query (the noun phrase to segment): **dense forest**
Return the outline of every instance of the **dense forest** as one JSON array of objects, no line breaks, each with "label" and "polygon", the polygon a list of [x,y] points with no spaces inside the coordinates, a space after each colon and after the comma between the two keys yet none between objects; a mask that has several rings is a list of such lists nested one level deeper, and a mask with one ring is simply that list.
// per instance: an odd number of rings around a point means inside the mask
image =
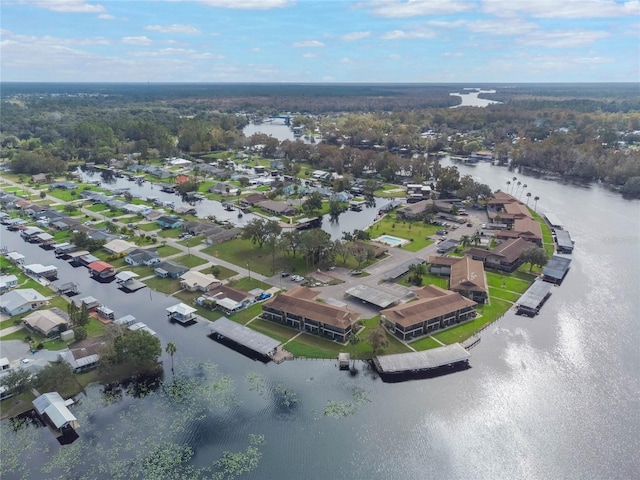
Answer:
[{"label": "dense forest", "polygon": [[[497,93],[480,95],[502,102],[483,108],[453,108],[460,100],[448,93],[461,90],[461,85],[313,85],[69,84],[2,84],[2,107],[0,111],[2,156],[15,173],[58,173],[66,170],[70,162],[105,162],[128,153],[139,152],[142,160],[175,155],[196,156],[212,152],[261,145],[266,158],[281,150],[289,161],[304,160],[317,166],[359,176],[365,170],[378,172],[389,182],[400,172],[408,172],[417,180],[428,179],[434,172],[433,162],[418,154],[443,151],[462,156],[478,150],[493,150],[495,160],[520,168],[588,181],[603,181],[629,196],[640,197],[640,97],[638,84],[491,85]],[[246,139],[241,130],[250,120],[284,112],[291,116],[293,125],[322,137],[323,141],[312,145],[300,142],[281,142],[262,134]]]}]

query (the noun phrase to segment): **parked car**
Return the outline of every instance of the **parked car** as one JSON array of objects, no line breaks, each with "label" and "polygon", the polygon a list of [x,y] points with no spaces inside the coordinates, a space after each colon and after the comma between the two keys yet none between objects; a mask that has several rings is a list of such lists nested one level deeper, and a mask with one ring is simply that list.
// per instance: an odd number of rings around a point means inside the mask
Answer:
[{"label": "parked car", "polygon": [[291,277],[291,281],[298,282],[300,282],[304,280],[304,277],[297,275],[292,275]]},{"label": "parked car", "polygon": [[281,277],[284,278],[289,276],[291,274],[287,272],[281,272]]},{"label": "parked car", "polygon": [[354,276],[355,276],[359,275],[363,273],[362,270],[353,270],[349,273]]}]

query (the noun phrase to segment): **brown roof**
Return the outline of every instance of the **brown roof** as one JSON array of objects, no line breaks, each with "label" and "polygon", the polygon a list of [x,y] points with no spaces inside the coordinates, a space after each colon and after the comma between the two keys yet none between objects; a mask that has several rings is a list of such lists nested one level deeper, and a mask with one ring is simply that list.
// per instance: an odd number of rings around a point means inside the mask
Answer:
[{"label": "brown roof", "polygon": [[504,205],[504,210],[509,214],[511,214],[517,217],[522,217],[520,216],[528,217],[532,217],[527,207],[523,203],[519,202],[511,202]]},{"label": "brown roof", "polygon": [[450,291],[442,288],[435,285],[427,285],[423,287],[415,290],[412,292],[417,296],[421,298],[436,298],[447,295],[451,293]]},{"label": "brown roof", "polygon": [[453,291],[463,290],[487,292],[483,262],[475,260],[469,257],[465,257],[451,266],[450,287]]},{"label": "brown roof", "polygon": [[248,297],[250,297],[249,293],[243,290],[237,289],[225,285],[221,285],[214,288],[208,292],[207,296],[218,296],[221,298],[228,298],[236,302],[240,302],[244,300]]},{"label": "brown roof", "polygon": [[455,257],[435,256],[428,256],[428,263],[432,265],[445,266],[450,266],[459,261],[461,257]]},{"label": "brown roof", "polygon": [[259,193],[253,193],[244,198],[243,201],[244,202],[252,205],[265,200],[268,198],[263,194]]},{"label": "brown roof", "polygon": [[288,313],[300,316],[328,325],[330,325],[345,329],[356,322],[360,316],[360,314],[347,309],[312,300],[317,296],[319,292],[300,286],[276,296],[266,301],[263,306],[268,307]]},{"label": "brown roof", "polygon": [[518,259],[524,250],[532,246],[533,244],[520,237],[510,238],[499,245],[493,250],[488,250],[476,248],[471,248],[465,251],[465,255],[472,257],[484,259],[495,256],[508,263],[511,263]]},{"label": "brown roof", "polygon": [[258,203],[257,205],[262,208],[271,212],[280,213],[285,213],[295,211],[295,207],[293,207],[285,203],[271,200],[266,200]]},{"label": "brown roof", "polygon": [[438,293],[437,296],[421,298],[415,301],[380,311],[389,320],[405,327],[409,327],[440,316],[458,311],[476,305],[476,302],[464,297],[458,293],[441,289],[434,287],[441,292],[436,292],[430,289],[430,293]]},{"label": "brown roof", "polygon": [[526,218],[516,219],[513,228],[514,231],[526,234],[531,237],[542,240],[542,232],[540,224],[536,221],[528,217],[524,217]]}]

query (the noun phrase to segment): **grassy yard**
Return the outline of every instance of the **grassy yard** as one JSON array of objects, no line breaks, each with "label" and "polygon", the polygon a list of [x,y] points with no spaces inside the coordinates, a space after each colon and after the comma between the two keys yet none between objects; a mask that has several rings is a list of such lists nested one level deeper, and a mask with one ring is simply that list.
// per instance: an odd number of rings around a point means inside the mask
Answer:
[{"label": "grassy yard", "polygon": [[271,253],[265,245],[261,250],[249,240],[235,239],[230,241],[208,247],[202,250],[203,253],[208,254],[242,267],[246,267],[248,259],[250,270],[264,275],[269,276],[276,272],[283,271],[304,274],[313,268],[306,265],[305,261],[299,254],[295,257],[288,255],[284,255],[280,252],[276,252],[275,259],[272,265],[272,260]]},{"label": "grassy yard", "polygon": [[186,266],[186,267],[193,268],[203,264],[207,263],[207,260],[192,254],[186,254],[171,260],[175,262],[179,263]]},{"label": "grassy yard", "polygon": [[298,332],[295,330],[279,324],[261,319],[256,319],[247,326],[250,328],[264,334],[283,343],[294,337]]},{"label": "grassy yard", "polygon": [[272,287],[268,284],[254,278],[243,277],[239,279],[229,282],[229,286],[247,291],[258,288],[266,290]]},{"label": "grassy yard", "polygon": [[238,274],[238,272],[230,269],[226,267],[219,265],[217,265],[219,272],[216,276],[219,280],[224,280],[232,277]]},{"label": "grassy yard", "polygon": [[419,250],[433,243],[431,237],[439,227],[432,225],[428,225],[423,222],[418,221],[414,222],[402,220],[396,222],[396,213],[387,214],[381,221],[377,222],[367,230],[372,239],[376,238],[382,235],[389,235],[404,239],[411,240],[411,243],[395,248],[400,248],[414,252]]},{"label": "grassy yard", "polygon": [[194,247],[200,245],[205,239],[205,237],[201,235],[202,236],[197,236],[190,238],[178,241],[178,243],[186,247]]},{"label": "grassy yard", "polygon": [[496,299],[491,299],[491,305],[479,305],[477,309],[479,316],[471,322],[459,325],[444,331],[434,334],[433,337],[446,344],[450,344],[463,341],[470,337],[474,334],[506,313],[511,306],[510,303]]},{"label": "grassy yard", "polygon": [[141,230],[147,232],[155,231],[160,229],[160,227],[156,222],[153,222],[149,223],[138,223],[136,227],[136,228]]},{"label": "grassy yard", "polygon": [[168,294],[171,294],[181,289],[180,283],[180,279],[163,278],[159,277],[154,277],[144,281],[145,284],[150,288],[157,291]]},{"label": "grassy yard", "polygon": [[[163,229],[159,231],[158,231],[157,235],[160,237],[165,238],[176,238],[182,233],[181,229],[175,228],[177,229]],[[156,224],[158,229],[160,226]]]},{"label": "grassy yard", "polygon": [[520,293],[521,294],[525,292],[529,287],[533,280],[533,278],[527,280],[508,274],[502,274],[490,272],[486,272],[487,283],[489,287],[507,290]]},{"label": "grassy yard", "polygon": [[410,343],[411,346],[417,350],[421,351],[441,347],[442,345],[437,341],[430,336],[428,336],[415,341]]}]

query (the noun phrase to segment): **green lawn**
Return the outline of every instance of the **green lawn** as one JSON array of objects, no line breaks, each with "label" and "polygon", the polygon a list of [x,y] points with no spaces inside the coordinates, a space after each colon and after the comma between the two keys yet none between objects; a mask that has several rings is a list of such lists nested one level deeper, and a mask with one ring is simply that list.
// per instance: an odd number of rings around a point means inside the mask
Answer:
[{"label": "green lawn", "polygon": [[200,245],[205,239],[205,237],[201,235],[202,236],[196,236],[191,238],[178,241],[178,243],[186,247],[194,247]]},{"label": "green lawn", "polygon": [[534,278],[528,281],[510,274],[502,274],[491,272],[486,272],[486,275],[488,286],[501,289],[523,293],[528,289]]},{"label": "green lawn", "polygon": [[491,299],[491,305],[480,305],[477,309],[479,316],[472,321],[434,334],[433,337],[446,344],[450,344],[463,341],[470,337],[484,327],[496,320],[505,313],[511,307],[510,303],[496,299]]},{"label": "green lawn", "polygon": [[141,230],[147,232],[155,231],[160,229],[160,227],[156,222],[153,222],[149,223],[138,223],[136,227],[136,228]]},{"label": "green lawn", "polygon": [[271,253],[265,245],[261,250],[249,240],[235,239],[230,241],[215,245],[210,246],[202,250],[203,253],[208,254],[242,267],[246,267],[249,259],[249,266],[250,270],[264,275],[269,276],[276,272],[283,271],[287,271],[293,273],[306,274],[312,267],[306,265],[305,261],[299,254],[295,257],[288,255],[284,255],[278,250],[275,255],[275,260],[272,265],[272,258]]},{"label": "green lawn", "polygon": [[163,278],[159,277],[154,277],[144,281],[145,284],[150,288],[157,291],[168,294],[171,294],[181,289],[180,284],[180,279]]},{"label": "green lawn", "polygon": [[258,288],[266,290],[272,287],[268,284],[254,278],[243,277],[239,279],[231,282],[230,281],[229,286],[247,291]]},{"label": "green lawn", "polygon": [[494,287],[489,287],[489,293],[491,298],[497,298],[508,301],[512,302],[516,302],[520,298],[521,294],[503,289]]},{"label": "green lawn", "polygon": [[421,221],[412,222],[403,220],[397,221],[395,212],[385,216],[384,218],[366,230],[373,239],[383,235],[389,235],[404,239],[411,240],[411,243],[396,248],[400,248],[414,252],[419,250],[433,243],[431,237],[439,227],[432,225],[428,225]]},{"label": "green lawn", "polygon": [[[163,229],[157,232],[157,236],[164,238],[176,238],[182,233],[181,229],[175,228],[177,229]],[[156,224],[158,229],[160,226]]]},{"label": "green lawn", "polygon": [[428,336],[415,341],[410,343],[411,346],[417,350],[421,351],[441,347],[442,345],[438,342],[429,336]]},{"label": "green lawn", "polygon": [[161,257],[166,257],[177,254],[181,252],[181,250],[175,247],[168,245],[161,245],[156,248],[156,250],[160,256]]},{"label": "green lawn", "polygon": [[93,212],[101,212],[107,210],[108,210],[109,207],[107,205],[103,204],[95,204],[88,207],[87,208],[87,209]]},{"label": "green lawn", "polygon": [[248,327],[277,340],[283,343],[289,340],[298,333],[296,330],[268,321],[261,319],[256,319],[249,324]]},{"label": "green lawn", "polygon": [[172,259],[172,261],[187,266],[185,267],[193,268],[207,263],[207,260],[192,254],[185,254],[185,255]]},{"label": "green lawn", "polygon": [[219,272],[216,276],[219,280],[224,280],[232,277],[238,274],[238,272],[230,269],[221,265],[217,265]]}]

